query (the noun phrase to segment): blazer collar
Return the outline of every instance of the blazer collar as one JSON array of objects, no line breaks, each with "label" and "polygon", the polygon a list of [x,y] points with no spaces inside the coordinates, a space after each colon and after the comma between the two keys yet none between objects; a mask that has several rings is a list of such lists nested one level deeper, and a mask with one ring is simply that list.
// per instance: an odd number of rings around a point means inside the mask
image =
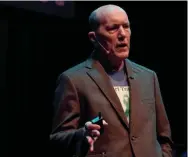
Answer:
[{"label": "blazer collar", "polygon": [[125,59],[125,69],[127,73],[128,80],[130,88],[130,115],[129,124],[123,110],[121,103],[117,95],[109,78],[101,64],[96,60],[90,58],[84,63],[86,63],[86,67],[90,69],[87,73],[93,80],[107,99],[108,99],[112,107],[116,113],[123,125],[127,130],[130,133],[136,134],[140,132],[139,131],[143,126],[141,122],[140,123],[140,119],[143,119],[145,111],[140,112],[144,106],[144,105],[141,101],[141,96],[139,90],[140,84],[139,75],[142,71],[142,68],[138,68],[138,66],[134,63],[128,59]]},{"label": "blazer collar", "polygon": [[[128,80],[129,78],[131,79],[135,79],[138,73],[142,71],[141,70],[135,67],[134,63],[128,59],[125,59],[125,69],[127,74]],[[104,69],[100,63],[99,62],[99,61],[92,58],[92,56],[88,58],[85,63],[85,67],[90,68],[88,69],[93,69],[94,67],[94,69],[98,67],[99,65],[100,64],[100,67]]]},{"label": "blazer collar", "polygon": [[[122,123],[129,132],[129,124],[126,117],[124,112],[120,101],[118,97],[113,88],[113,86],[107,74],[102,66],[99,62],[91,57],[92,58],[87,59],[85,63],[85,65],[88,69],[92,69],[87,72],[87,73],[92,79],[100,89],[101,91],[104,95],[110,102],[112,108],[114,109]],[[131,85],[134,80],[139,72],[139,70],[135,68],[134,67],[133,63],[128,59],[125,59],[125,62],[128,79],[129,79],[131,83]],[[131,81],[132,79],[133,81]]]}]

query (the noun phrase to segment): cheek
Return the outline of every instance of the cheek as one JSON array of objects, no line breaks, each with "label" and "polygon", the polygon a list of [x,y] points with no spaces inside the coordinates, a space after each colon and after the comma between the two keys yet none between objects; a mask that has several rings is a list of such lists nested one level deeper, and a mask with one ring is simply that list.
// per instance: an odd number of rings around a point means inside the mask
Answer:
[{"label": "cheek", "polygon": [[110,50],[116,49],[115,48],[115,41],[110,40],[108,41],[107,41],[105,46]]},{"label": "cheek", "polygon": [[117,39],[111,39],[107,41],[108,47],[115,49],[113,48],[115,48],[117,43]]}]

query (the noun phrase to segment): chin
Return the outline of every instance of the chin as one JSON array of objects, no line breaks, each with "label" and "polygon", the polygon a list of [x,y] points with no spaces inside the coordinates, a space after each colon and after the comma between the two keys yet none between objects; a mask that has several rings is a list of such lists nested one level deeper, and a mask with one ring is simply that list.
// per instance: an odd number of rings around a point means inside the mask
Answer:
[{"label": "chin", "polygon": [[129,54],[130,53],[126,51],[126,52],[119,53],[116,55],[119,59],[123,60],[127,58],[128,58]]}]

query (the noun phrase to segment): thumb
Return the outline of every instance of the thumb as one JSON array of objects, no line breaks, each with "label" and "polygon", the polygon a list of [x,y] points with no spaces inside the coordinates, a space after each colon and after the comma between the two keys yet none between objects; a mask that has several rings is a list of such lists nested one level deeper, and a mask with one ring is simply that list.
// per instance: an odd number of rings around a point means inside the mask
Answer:
[{"label": "thumb", "polygon": [[108,125],[108,124],[104,119],[103,121],[103,125]]}]

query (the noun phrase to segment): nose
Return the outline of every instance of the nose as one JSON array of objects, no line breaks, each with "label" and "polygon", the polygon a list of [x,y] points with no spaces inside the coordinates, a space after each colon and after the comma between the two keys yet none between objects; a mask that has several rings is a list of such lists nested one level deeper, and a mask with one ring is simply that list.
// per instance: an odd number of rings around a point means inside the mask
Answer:
[{"label": "nose", "polygon": [[118,36],[119,40],[124,40],[126,36],[125,29],[121,26],[119,29]]}]

